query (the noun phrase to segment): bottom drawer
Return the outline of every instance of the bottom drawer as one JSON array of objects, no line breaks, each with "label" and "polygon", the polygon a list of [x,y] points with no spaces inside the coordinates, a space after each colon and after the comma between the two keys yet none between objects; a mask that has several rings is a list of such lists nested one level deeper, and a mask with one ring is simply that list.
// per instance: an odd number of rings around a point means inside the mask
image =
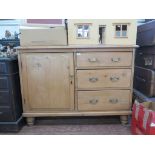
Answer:
[{"label": "bottom drawer", "polygon": [[10,108],[0,108],[0,122],[5,122],[14,121],[14,119],[12,111]]},{"label": "bottom drawer", "polygon": [[78,91],[78,110],[83,110],[87,111],[94,110],[100,111],[115,110],[129,110],[130,108],[130,94],[131,96],[130,90],[104,90],[102,91]]}]

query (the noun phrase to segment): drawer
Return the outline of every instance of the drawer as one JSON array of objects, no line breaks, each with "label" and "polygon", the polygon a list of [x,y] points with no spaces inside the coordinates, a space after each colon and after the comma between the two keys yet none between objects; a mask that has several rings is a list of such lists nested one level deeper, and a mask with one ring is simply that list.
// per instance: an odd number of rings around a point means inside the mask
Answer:
[{"label": "drawer", "polygon": [[10,106],[10,95],[9,91],[0,91],[0,106]]},{"label": "drawer", "polygon": [[3,59],[5,60],[1,59],[0,60],[0,74],[10,74],[18,72],[19,68],[18,70],[18,63],[17,59],[13,60],[12,60],[8,58],[8,60],[6,59],[7,60]]},{"label": "drawer", "polygon": [[0,76],[0,89],[8,89],[9,87],[9,77],[7,76]]},{"label": "drawer", "polygon": [[119,87],[125,88],[130,87],[131,83],[131,70],[129,69],[103,69],[101,70],[77,70],[77,82],[78,88],[86,89],[105,88],[109,88],[116,87],[121,88]]},{"label": "drawer", "polygon": [[77,67],[102,67],[106,66],[104,67],[108,67],[117,66],[115,67],[121,66],[119,67],[124,66],[131,66],[132,62],[132,52],[90,52],[88,53],[79,53],[75,54],[77,55]]},{"label": "drawer", "polygon": [[0,122],[2,122],[13,121],[14,119],[12,110],[9,108],[0,108]]},{"label": "drawer", "polygon": [[111,110],[129,110],[130,106],[130,90],[104,90],[102,91],[78,91],[78,110],[83,110],[87,111],[94,110],[100,111]]},{"label": "drawer", "polygon": [[0,62],[0,74],[3,74],[8,72],[7,66],[5,62]]}]

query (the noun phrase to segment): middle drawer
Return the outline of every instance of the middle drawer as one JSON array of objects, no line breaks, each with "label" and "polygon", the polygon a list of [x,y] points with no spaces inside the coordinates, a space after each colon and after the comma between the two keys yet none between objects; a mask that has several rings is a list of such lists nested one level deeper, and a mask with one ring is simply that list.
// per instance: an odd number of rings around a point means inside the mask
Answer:
[{"label": "middle drawer", "polygon": [[0,107],[3,106],[10,106],[10,102],[11,98],[10,100],[10,95],[9,91],[0,91]]},{"label": "middle drawer", "polygon": [[105,88],[115,87],[124,88],[130,87],[131,83],[131,69],[102,69],[100,70],[77,70],[77,87],[82,89],[86,89]]}]

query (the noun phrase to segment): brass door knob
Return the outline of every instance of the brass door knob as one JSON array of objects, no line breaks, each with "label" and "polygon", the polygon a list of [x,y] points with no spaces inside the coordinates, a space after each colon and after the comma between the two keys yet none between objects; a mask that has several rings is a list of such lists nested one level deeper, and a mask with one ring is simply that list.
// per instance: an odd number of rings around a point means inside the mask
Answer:
[{"label": "brass door knob", "polygon": [[73,84],[74,75],[70,75],[70,84]]}]

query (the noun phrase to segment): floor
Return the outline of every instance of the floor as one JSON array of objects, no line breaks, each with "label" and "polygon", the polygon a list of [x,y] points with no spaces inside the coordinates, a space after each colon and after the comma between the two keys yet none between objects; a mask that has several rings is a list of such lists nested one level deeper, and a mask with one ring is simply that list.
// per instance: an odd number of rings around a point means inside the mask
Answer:
[{"label": "floor", "polygon": [[130,125],[121,125],[120,122],[119,117],[77,117],[73,118],[42,118],[36,119],[35,124],[34,126],[29,126],[25,125],[19,132],[15,133],[0,133],[0,135],[11,135],[9,134],[18,135],[130,135]]}]

